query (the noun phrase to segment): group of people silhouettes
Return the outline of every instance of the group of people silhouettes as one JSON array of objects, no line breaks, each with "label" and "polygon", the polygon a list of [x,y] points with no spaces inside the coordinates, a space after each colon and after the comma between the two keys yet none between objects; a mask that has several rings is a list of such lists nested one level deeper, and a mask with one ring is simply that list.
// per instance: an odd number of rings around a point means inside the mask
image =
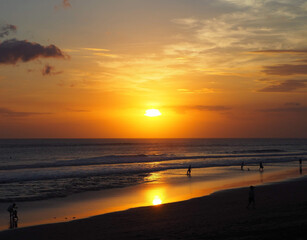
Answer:
[{"label": "group of people silhouettes", "polygon": [[[259,171],[262,172],[264,171],[263,162],[261,162],[263,161],[259,162]],[[241,163],[241,169],[243,172],[245,164],[243,160]],[[248,168],[247,170],[249,171],[251,169]]]},{"label": "group of people silhouettes", "polygon": [[18,227],[18,220],[17,209],[18,209],[16,204],[14,203],[13,203],[7,208],[9,209],[7,209],[10,214],[10,229],[13,229]]}]

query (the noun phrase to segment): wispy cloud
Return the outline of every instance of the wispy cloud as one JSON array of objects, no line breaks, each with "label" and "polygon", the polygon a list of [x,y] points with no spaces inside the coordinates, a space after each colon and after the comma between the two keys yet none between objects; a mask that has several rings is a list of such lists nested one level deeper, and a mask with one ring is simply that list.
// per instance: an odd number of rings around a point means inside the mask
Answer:
[{"label": "wispy cloud", "polygon": [[270,85],[259,90],[257,91],[260,92],[285,92],[283,93],[290,92],[294,92],[300,89],[303,89],[307,87],[307,80],[287,80],[280,83]]},{"label": "wispy cloud", "polygon": [[25,40],[21,40],[11,39],[12,40],[7,40],[1,43],[0,44],[0,64],[15,64],[20,61],[27,62],[39,58],[65,58],[64,54],[56,45],[43,46],[38,43],[34,42],[30,42]]},{"label": "wispy cloud", "polygon": [[278,75],[282,76],[293,75],[306,75],[307,73],[307,64],[296,65],[288,64],[280,64],[278,65],[268,66],[264,66],[264,69],[265,70],[261,71],[269,75]]},{"label": "wispy cloud", "polygon": [[219,105],[181,105],[179,106],[164,106],[164,108],[167,108],[172,109],[177,112],[180,113],[184,113],[188,111],[207,111],[222,112],[231,110],[231,108],[227,106]]},{"label": "wispy cloud", "polygon": [[294,106],[290,107],[291,106],[287,107],[280,107],[274,108],[262,109],[259,111],[264,112],[281,113],[288,113],[286,112],[293,113],[307,113],[307,106]]},{"label": "wispy cloud", "polygon": [[178,92],[186,94],[199,94],[210,93],[214,93],[217,91],[211,88],[207,88],[195,89],[189,89],[183,88],[181,89],[177,89]]},{"label": "wispy cloud", "polygon": [[67,108],[66,111],[71,112],[82,113],[86,113],[91,112],[89,110],[81,109],[75,109]]},{"label": "wispy cloud", "polygon": [[251,51],[251,53],[260,54],[281,54],[285,53],[290,54],[307,54],[307,50],[303,50],[287,49],[283,49],[285,50],[279,49],[272,49],[270,50],[265,50]]},{"label": "wispy cloud", "polygon": [[100,52],[106,52],[111,51],[107,49],[97,48],[82,48],[80,49],[89,51]]},{"label": "wispy cloud", "polygon": [[28,117],[36,115],[42,115],[51,114],[53,113],[44,112],[46,113],[38,112],[22,112],[16,111],[6,108],[0,107],[0,115],[6,117],[12,117],[16,118],[21,117]]},{"label": "wispy cloud", "polygon": [[9,24],[7,24],[3,26],[0,26],[0,38],[4,37],[8,35],[12,32],[16,32],[17,28],[15,25]]}]

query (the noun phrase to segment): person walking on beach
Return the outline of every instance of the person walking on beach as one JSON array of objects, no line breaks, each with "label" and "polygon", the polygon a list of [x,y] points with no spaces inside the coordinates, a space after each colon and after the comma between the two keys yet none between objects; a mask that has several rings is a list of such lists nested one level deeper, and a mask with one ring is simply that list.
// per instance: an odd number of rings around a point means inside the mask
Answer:
[{"label": "person walking on beach", "polygon": [[13,228],[17,228],[18,226],[18,219],[17,210],[16,207],[13,211]]},{"label": "person walking on beach", "polygon": [[190,164],[187,171],[187,175],[190,176],[191,174],[191,166]]},{"label": "person walking on beach", "polygon": [[299,171],[301,175],[302,173],[302,159],[299,159]]},{"label": "person walking on beach", "polygon": [[7,210],[9,211],[10,215],[10,229],[17,228],[18,217],[17,214],[17,205],[14,203],[10,205]]},{"label": "person walking on beach", "polygon": [[253,204],[253,208],[255,208],[255,199],[254,188],[255,188],[254,186],[250,186],[249,195],[247,209],[249,209],[249,207],[252,203]]},{"label": "person walking on beach", "polygon": [[243,172],[244,168],[244,161],[242,161],[241,165],[241,169]]},{"label": "person walking on beach", "polygon": [[262,161],[259,163],[259,171],[263,172],[264,169]]}]

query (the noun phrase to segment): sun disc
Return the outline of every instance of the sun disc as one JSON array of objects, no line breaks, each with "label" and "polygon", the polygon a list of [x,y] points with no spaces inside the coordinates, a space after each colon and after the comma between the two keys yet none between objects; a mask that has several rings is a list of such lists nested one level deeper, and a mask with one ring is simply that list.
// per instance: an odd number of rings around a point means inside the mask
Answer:
[{"label": "sun disc", "polygon": [[157,196],[156,196],[153,201],[153,205],[158,205],[162,204],[162,200]]},{"label": "sun disc", "polygon": [[150,109],[146,110],[146,111],[144,115],[150,117],[156,117],[162,115],[161,112],[157,109]]}]

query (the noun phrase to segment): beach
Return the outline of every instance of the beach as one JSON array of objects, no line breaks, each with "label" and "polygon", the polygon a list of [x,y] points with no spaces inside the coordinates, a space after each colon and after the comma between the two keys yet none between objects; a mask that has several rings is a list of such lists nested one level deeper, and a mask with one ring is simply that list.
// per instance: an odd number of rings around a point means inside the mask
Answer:
[{"label": "beach", "polygon": [[219,191],[207,196],[184,201],[154,206],[136,208],[69,222],[50,224],[4,231],[0,232],[0,239],[12,240],[25,239],[37,240],[70,239],[90,239],[94,240],[99,239],[273,239],[304,239],[307,233],[307,193],[306,189],[307,181],[306,176],[300,178],[255,187],[256,208],[247,209],[248,197],[248,187]]}]

